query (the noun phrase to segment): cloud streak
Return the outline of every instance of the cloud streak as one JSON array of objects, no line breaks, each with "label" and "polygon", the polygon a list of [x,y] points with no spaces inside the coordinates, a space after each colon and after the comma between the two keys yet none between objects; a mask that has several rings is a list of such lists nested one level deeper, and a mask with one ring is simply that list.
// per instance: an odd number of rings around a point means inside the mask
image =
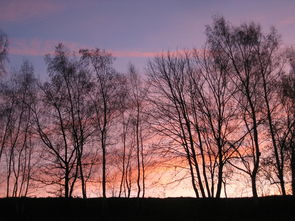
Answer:
[{"label": "cloud streak", "polygon": [[[47,54],[53,54],[55,46],[57,46],[60,42],[52,40],[45,40],[45,41],[38,39],[25,39],[11,38],[10,41],[9,53],[15,55],[39,56],[43,56]],[[65,42],[65,46],[74,51],[78,51],[81,48],[85,48],[82,45],[71,42],[67,42],[66,44]]]},{"label": "cloud streak", "polygon": [[[25,39],[11,38],[10,43],[9,53],[13,55],[34,56],[43,56],[47,54],[53,54],[55,46],[60,42],[52,40],[45,40],[45,41],[38,39]],[[124,50],[106,50],[109,52],[115,57],[134,58],[149,58],[164,54],[164,52],[154,51],[146,51]],[[89,46],[80,44],[73,42],[63,42],[66,47],[73,51],[77,52],[81,49],[85,48],[89,48]],[[175,51],[171,51],[171,53],[175,53]],[[178,52],[182,53],[182,51],[177,51]]]},{"label": "cloud streak", "polygon": [[13,22],[20,21],[49,14],[59,11],[63,9],[63,5],[55,3],[51,1],[41,0],[21,0],[23,1],[15,0],[5,0],[0,3],[0,20],[3,21],[8,21]]},{"label": "cloud streak", "polygon": [[295,24],[295,16],[291,16],[293,17],[289,17],[282,19],[279,23],[279,24],[284,25],[290,25]]},{"label": "cloud streak", "polygon": [[150,52],[134,51],[114,51],[110,50],[110,52],[113,56],[118,57],[143,57],[147,58],[154,57],[162,53],[156,52]]}]

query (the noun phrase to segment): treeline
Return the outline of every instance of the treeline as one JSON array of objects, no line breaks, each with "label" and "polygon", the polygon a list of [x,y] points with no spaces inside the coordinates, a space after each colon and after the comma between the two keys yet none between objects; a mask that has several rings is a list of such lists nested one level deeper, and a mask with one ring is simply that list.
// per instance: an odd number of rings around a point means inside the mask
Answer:
[{"label": "treeline", "polygon": [[[85,198],[89,196],[89,190],[95,188],[102,197],[112,196],[123,197],[145,197],[148,186],[157,184],[152,174],[167,163],[185,175],[180,179],[189,179],[196,197],[227,197],[227,191],[234,185],[249,185],[254,197],[265,194],[257,187],[259,182],[263,182],[263,188],[274,189],[279,195],[295,194],[295,51],[291,49],[283,49],[280,36],[273,27],[268,33],[262,32],[261,27],[254,23],[245,23],[234,27],[222,17],[215,17],[211,26],[206,26],[207,40],[203,48],[183,51],[162,53],[149,61],[145,73],[139,73],[134,66],[130,64],[128,73],[118,73],[113,67],[113,56],[107,52],[99,49],[83,49],[74,54],[61,44],[57,45],[54,53],[45,57],[47,67],[48,81],[41,81],[36,79],[32,65],[27,61],[14,73],[5,73],[4,62],[7,56],[8,41],[5,34],[1,32],[0,45],[1,84],[0,89],[0,142],[1,188],[6,197],[29,196],[32,190],[46,191],[57,196],[69,197],[78,196]],[[170,175],[171,183],[175,179]]]}]

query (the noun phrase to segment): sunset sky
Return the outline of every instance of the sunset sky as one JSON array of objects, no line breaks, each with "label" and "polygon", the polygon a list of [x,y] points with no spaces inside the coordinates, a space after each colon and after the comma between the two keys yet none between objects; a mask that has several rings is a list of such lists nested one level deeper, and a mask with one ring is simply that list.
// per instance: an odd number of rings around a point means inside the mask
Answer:
[{"label": "sunset sky", "polygon": [[153,56],[157,53],[168,50],[177,50],[185,48],[200,47],[205,43],[205,25],[211,24],[213,15],[221,15],[234,24],[238,24],[244,21],[254,21],[260,23],[266,32],[272,24],[276,27],[281,35],[284,44],[289,45],[295,43],[295,2],[290,0],[209,0],[77,0],[61,1],[57,0],[0,0],[0,29],[8,35],[10,43],[9,49],[10,57],[10,66],[19,65],[24,58],[29,59],[35,67],[37,75],[44,76],[45,68],[43,58],[46,53],[50,52],[57,43],[62,42],[71,49],[76,50],[80,48],[101,48],[112,52],[116,58],[115,67],[120,71],[125,72],[130,61],[142,71],[148,58]]},{"label": "sunset sky", "polygon": [[[20,66],[23,60],[29,60],[34,66],[36,75],[42,79],[46,79],[46,68],[44,60],[45,55],[52,52],[58,43],[64,43],[70,50],[77,51],[83,48],[99,48],[111,52],[116,59],[114,65],[119,72],[126,72],[129,63],[133,63],[141,73],[144,73],[147,60],[162,52],[196,48],[200,50],[206,41],[205,26],[212,24],[212,19],[215,15],[223,16],[234,25],[252,21],[261,24],[264,32],[268,32],[273,25],[281,35],[284,47],[295,46],[295,0],[154,0],[27,0],[0,0],[0,29],[7,34],[9,41],[9,62],[7,66],[7,70],[13,70]],[[176,182],[170,185],[179,188],[177,193],[173,188],[166,190],[166,185],[171,177],[180,180],[185,176],[177,171],[169,170],[166,178],[158,170],[153,169],[153,178],[160,180],[156,187],[156,192],[147,193],[163,197],[170,196],[194,196],[190,180],[178,187]],[[242,186],[235,187],[233,183],[229,194],[251,195],[251,193],[241,193]],[[238,176],[234,179],[242,179],[242,176]],[[7,71],[8,75],[14,71]]]}]

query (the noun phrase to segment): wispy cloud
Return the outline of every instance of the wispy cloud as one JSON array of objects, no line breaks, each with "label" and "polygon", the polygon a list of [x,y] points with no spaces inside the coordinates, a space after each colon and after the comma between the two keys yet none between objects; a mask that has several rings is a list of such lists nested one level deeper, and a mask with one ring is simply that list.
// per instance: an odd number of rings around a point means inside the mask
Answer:
[{"label": "wispy cloud", "polygon": [[118,57],[153,57],[159,54],[159,52],[150,52],[134,51],[112,51],[111,49],[110,53],[111,52],[113,56]]},{"label": "wispy cloud", "polygon": [[290,16],[292,17],[283,18],[285,19],[280,20],[279,24],[284,25],[288,25],[295,24],[295,16]]},{"label": "wispy cloud", "polygon": [[[31,39],[27,39],[11,38],[10,43],[9,53],[14,55],[33,56],[43,56],[47,54],[51,54],[54,52],[54,48],[60,41],[50,40]],[[164,54],[164,52],[156,51],[146,51],[126,50],[106,50],[109,52],[115,57],[126,57],[143,58],[147,58],[154,57],[158,55]],[[91,48],[88,46],[73,42],[63,42],[66,47],[73,51],[77,52],[83,48]],[[181,53],[184,51],[177,51],[179,53]],[[170,52],[175,53],[176,51],[172,51]]]},{"label": "wispy cloud", "polygon": [[56,2],[43,0],[5,0],[0,2],[0,20],[3,21],[20,21],[40,16],[49,14],[63,9],[63,8],[62,4],[57,4]]},{"label": "wispy cloud", "polygon": [[[52,54],[54,51],[54,47],[59,43],[61,42],[53,40],[49,40],[31,39],[25,39],[13,38],[11,39],[10,40],[9,49],[9,53],[14,55],[18,55],[39,56],[43,56],[47,54]],[[67,47],[73,51],[77,51],[81,48],[85,48],[86,47],[79,44],[71,42],[67,42],[63,44]]]}]

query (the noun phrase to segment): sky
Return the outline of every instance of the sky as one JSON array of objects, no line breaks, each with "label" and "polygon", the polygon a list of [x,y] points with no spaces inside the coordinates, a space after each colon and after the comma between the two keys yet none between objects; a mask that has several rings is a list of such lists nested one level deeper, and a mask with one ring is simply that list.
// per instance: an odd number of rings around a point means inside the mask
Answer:
[{"label": "sky", "polygon": [[44,76],[46,72],[44,60],[44,55],[53,51],[55,45],[62,41],[70,50],[77,50],[81,48],[100,48],[111,52],[116,59],[114,65],[119,72],[126,72],[129,63],[133,63],[140,71],[144,71],[147,60],[159,53],[168,50],[172,51],[184,49],[199,48],[205,43],[205,25],[212,24],[212,17],[216,15],[223,16],[233,24],[237,25],[243,22],[255,21],[261,25],[266,33],[272,25],[276,27],[278,31],[282,36],[282,40],[285,45],[295,45],[295,0],[289,0],[166,0],[55,0],[0,0],[0,29],[8,35],[9,39],[10,67],[19,66],[23,60],[27,59],[33,63],[37,75]]}]

